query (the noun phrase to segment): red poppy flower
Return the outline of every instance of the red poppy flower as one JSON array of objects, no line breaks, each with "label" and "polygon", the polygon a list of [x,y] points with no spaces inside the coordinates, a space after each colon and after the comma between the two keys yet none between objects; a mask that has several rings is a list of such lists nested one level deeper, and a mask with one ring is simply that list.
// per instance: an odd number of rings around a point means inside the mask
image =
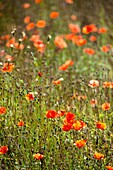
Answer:
[{"label": "red poppy flower", "polygon": [[28,23],[28,25],[26,26],[26,30],[29,31],[35,28],[35,26],[34,22],[32,22]]},{"label": "red poppy flower", "polygon": [[110,109],[110,103],[106,102],[107,103],[102,104],[102,108],[105,112],[106,111]]},{"label": "red poppy flower", "polygon": [[24,121],[21,121],[17,123],[17,126],[24,126]]},{"label": "red poppy flower", "polygon": [[96,103],[97,105],[97,100],[96,99],[92,99],[90,102],[91,106],[94,107],[95,107]]},{"label": "red poppy flower", "polygon": [[2,67],[1,71],[5,73],[5,72],[9,72],[9,73],[13,71],[14,67],[14,64],[10,63],[4,63],[3,67]]},{"label": "red poppy flower", "polygon": [[62,129],[63,131],[67,131],[71,130],[72,126],[72,124],[63,124]]},{"label": "red poppy flower", "polygon": [[59,70],[65,71],[68,67],[73,65],[74,63],[74,61],[70,59],[68,60],[64,63],[64,64],[59,67]]},{"label": "red poppy flower", "polygon": [[103,130],[107,129],[106,128],[106,124],[99,121],[100,122],[97,122],[95,123],[97,128]]},{"label": "red poppy flower", "polygon": [[26,96],[26,100],[31,101],[35,99],[33,98],[35,98],[33,93],[30,93],[26,94],[25,98]]},{"label": "red poppy flower", "polygon": [[97,30],[97,26],[96,28],[95,24],[89,24],[91,25],[87,25],[82,28],[82,32],[85,34],[88,34],[92,32],[96,32]]},{"label": "red poppy flower", "polygon": [[0,114],[5,114],[6,112],[6,108],[2,106],[0,106]]},{"label": "red poppy flower", "polygon": [[100,153],[96,152],[94,155],[94,158],[98,160],[100,160],[104,158],[104,155]]},{"label": "red poppy flower", "polygon": [[34,154],[33,156],[36,160],[40,160],[45,156],[39,153],[36,154]]},{"label": "red poppy flower", "polygon": [[30,16],[26,16],[24,19],[24,23],[27,24],[30,22]]},{"label": "red poppy flower", "polygon": [[80,39],[76,39],[78,40],[72,41],[78,46],[82,46],[86,44],[87,42],[87,40],[82,38]]},{"label": "red poppy flower", "polygon": [[113,170],[113,167],[111,166],[107,166],[105,167],[109,170]]},{"label": "red poppy flower", "polygon": [[97,40],[96,36],[92,36],[94,35],[90,36],[89,40],[90,38],[90,42],[91,40],[93,42]]},{"label": "red poppy flower", "polygon": [[88,85],[93,88],[96,87],[100,86],[99,85],[99,81],[97,80],[90,80],[90,81]]},{"label": "red poppy flower", "polygon": [[83,52],[89,55],[94,55],[95,54],[95,50],[91,48],[85,48],[84,47]]},{"label": "red poppy flower", "polygon": [[8,151],[8,147],[6,146],[1,146],[0,149],[0,154],[6,154]]},{"label": "red poppy flower", "polygon": [[73,125],[73,129],[78,131],[79,130],[80,130],[86,126],[86,125],[83,121],[79,120],[76,120],[74,124]]},{"label": "red poppy flower", "polygon": [[69,26],[70,31],[75,34],[78,33],[80,33],[80,28],[78,24],[76,24],[70,23]]},{"label": "red poppy flower", "polygon": [[60,49],[62,49],[67,48],[67,44],[61,36],[56,36],[54,42],[55,45]]},{"label": "red poppy flower", "polygon": [[43,0],[35,0],[35,2],[36,4],[40,4]]},{"label": "red poppy flower", "polygon": [[75,143],[75,145],[79,148],[83,147],[86,143],[88,141],[86,140],[77,140]]},{"label": "red poppy flower", "polygon": [[36,24],[36,27],[40,28],[44,28],[46,25],[46,21],[44,20],[38,20]]},{"label": "red poppy flower", "polygon": [[98,32],[99,34],[103,34],[107,32],[107,29],[103,27],[99,29]]},{"label": "red poppy flower", "polygon": [[23,6],[24,9],[28,9],[30,6],[30,4],[28,3],[24,3]]},{"label": "red poppy flower", "polygon": [[54,11],[50,13],[50,18],[55,19],[59,16],[59,12]]},{"label": "red poppy flower", "polygon": [[46,117],[49,118],[56,118],[58,114],[55,110],[50,110],[46,112]]},{"label": "red poppy flower", "polygon": [[109,52],[111,48],[111,45],[105,45],[101,47],[101,50],[105,53]]}]

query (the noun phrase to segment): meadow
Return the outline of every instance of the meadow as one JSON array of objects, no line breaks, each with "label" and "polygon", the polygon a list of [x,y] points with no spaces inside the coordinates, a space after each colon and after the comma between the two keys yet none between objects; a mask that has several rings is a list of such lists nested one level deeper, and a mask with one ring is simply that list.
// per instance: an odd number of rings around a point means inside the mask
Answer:
[{"label": "meadow", "polygon": [[[73,6],[77,2],[73,0],[52,1],[44,0],[35,0],[29,1],[25,0],[19,8],[22,12],[18,18],[21,17],[21,25],[12,24],[10,21],[6,24],[8,29],[0,34],[0,166],[0,170],[113,170],[113,83],[113,46],[109,37],[109,30],[103,18],[97,23],[90,23],[83,26]],[[3,17],[5,14],[0,13],[0,17]],[[16,16],[16,9],[14,13]]]}]

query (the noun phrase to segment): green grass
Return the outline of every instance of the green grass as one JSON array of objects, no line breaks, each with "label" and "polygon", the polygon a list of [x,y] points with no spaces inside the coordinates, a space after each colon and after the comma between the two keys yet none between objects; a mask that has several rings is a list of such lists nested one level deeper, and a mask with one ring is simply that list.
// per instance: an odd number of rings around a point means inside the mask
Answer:
[{"label": "green grass", "polygon": [[[103,84],[105,81],[112,82],[113,75],[112,66],[112,46],[108,53],[102,52],[101,47],[109,43],[108,32],[105,34],[91,33],[87,35],[81,33],[87,41],[86,45],[79,47],[71,42],[64,39],[68,45],[66,49],[60,49],[55,46],[54,40],[57,35],[66,34],[70,33],[68,26],[69,23],[80,24],[80,21],[72,21],[70,17],[73,11],[71,9],[72,6],[63,2],[59,3],[50,1],[49,3],[45,1],[38,5],[32,3],[31,9],[24,9],[20,6],[21,10],[25,10],[24,12],[25,16],[30,15],[34,23],[39,19],[45,19],[47,23],[46,27],[42,29],[35,28],[30,31],[26,31],[24,22],[21,26],[28,38],[21,43],[26,47],[22,50],[16,49],[17,48],[6,47],[6,40],[2,40],[0,49],[5,51],[5,55],[0,57],[1,70],[5,62],[13,63],[15,67],[10,73],[0,71],[0,106],[6,107],[6,113],[0,115],[0,146],[8,146],[8,152],[0,155],[1,167],[2,170],[20,170],[18,169],[27,170],[79,170],[105,170],[107,165],[113,166],[113,108],[112,104],[113,98],[112,92],[113,88],[103,88]],[[57,118],[50,119],[46,117],[46,112],[49,110],[63,110],[74,113],[76,116],[75,120],[83,120],[87,126],[78,131],[72,129],[68,131],[64,131],[62,130],[64,116]],[[29,39],[37,29],[41,38],[46,46],[44,53],[40,53]],[[57,68],[70,59],[74,61],[74,65],[68,67],[66,71],[61,71]],[[87,139],[87,142],[85,146],[81,148],[77,148],[74,143],[81,139]],[[54,20],[50,19],[49,15],[52,10],[55,10],[59,12],[60,16]],[[10,34],[11,37],[15,37],[17,43],[22,36],[18,26],[15,34]],[[95,54],[91,56],[83,52],[83,49],[89,47],[95,49]],[[99,80],[99,87],[92,88],[88,86],[90,80]],[[99,122],[98,121],[106,123],[106,129],[103,130],[96,128],[95,122]],[[35,95],[34,101],[26,101],[26,95],[31,92]],[[100,160],[94,159],[94,153],[97,152],[104,154],[104,158]],[[106,102],[110,103],[110,108],[107,112],[102,109],[102,104]],[[34,159],[33,154],[39,153],[44,155],[44,159],[38,160]],[[93,34],[98,38],[96,42],[89,41],[89,37]],[[53,81],[62,78],[64,80],[58,85],[53,85]],[[97,101],[97,105],[94,107],[91,106],[90,102],[94,97]],[[13,57],[13,61],[7,61],[5,57],[8,54]],[[24,126],[17,126],[19,121],[24,121]],[[86,99],[78,99],[77,95],[80,96],[86,96]],[[42,72],[42,77],[38,76],[38,72]],[[48,35],[52,36],[48,43]],[[9,34],[6,31],[4,35]],[[102,27],[106,27],[106,25],[102,25]],[[76,95],[75,98],[71,96]]]}]

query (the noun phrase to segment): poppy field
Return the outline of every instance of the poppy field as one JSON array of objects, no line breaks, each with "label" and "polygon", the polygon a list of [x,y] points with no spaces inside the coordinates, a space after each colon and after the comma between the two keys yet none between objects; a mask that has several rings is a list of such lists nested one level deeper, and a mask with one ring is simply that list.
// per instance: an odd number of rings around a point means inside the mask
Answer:
[{"label": "poppy field", "polygon": [[[23,15],[20,17],[22,18],[21,25],[13,25],[11,28],[0,34],[0,160],[1,170],[113,170],[113,46],[109,37],[109,30],[102,17],[99,23],[82,24],[73,6],[76,4],[76,0],[48,1],[49,0],[25,0],[20,7]],[[5,14],[0,13],[0,17]]]}]

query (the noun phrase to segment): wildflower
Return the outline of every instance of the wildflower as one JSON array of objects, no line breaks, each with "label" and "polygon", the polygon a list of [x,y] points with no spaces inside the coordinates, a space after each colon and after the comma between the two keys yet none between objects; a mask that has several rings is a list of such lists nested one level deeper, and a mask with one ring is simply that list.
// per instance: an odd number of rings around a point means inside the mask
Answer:
[{"label": "wildflower", "polygon": [[40,28],[44,28],[46,25],[46,21],[44,20],[38,20],[36,24],[36,27]]},{"label": "wildflower", "polygon": [[72,4],[73,4],[73,0],[64,0],[67,2],[65,3]]},{"label": "wildflower", "polygon": [[62,129],[63,131],[67,131],[71,130],[72,126],[72,124],[63,124]]},{"label": "wildflower", "polygon": [[100,34],[105,34],[107,31],[107,29],[103,27],[99,29],[98,32]]},{"label": "wildflower", "polygon": [[93,42],[97,40],[96,36],[92,36],[94,35],[90,36],[89,40],[90,38],[90,42],[91,40]]},{"label": "wildflower", "polygon": [[65,37],[66,40],[72,40],[73,39],[75,35],[72,33],[68,34],[66,34]]},{"label": "wildflower", "polygon": [[107,166],[105,167],[109,170],[113,170],[113,167],[111,166]]},{"label": "wildflower", "polygon": [[110,103],[106,102],[107,103],[102,104],[102,108],[105,112],[106,111],[110,109]]},{"label": "wildflower", "polygon": [[36,4],[40,4],[43,0],[35,0],[35,2]]},{"label": "wildflower", "polygon": [[55,19],[59,16],[59,12],[54,11],[50,13],[50,18]]},{"label": "wildflower", "polygon": [[96,152],[94,155],[94,158],[98,160],[100,160],[104,158],[104,155],[100,153]]},{"label": "wildflower", "polygon": [[34,154],[33,156],[36,160],[40,160],[45,156],[39,153],[36,154]]},{"label": "wildflower", "polygon": [[103,85],[104,88],[110,88],[112,84],[112,82],[104,82]]},{"label": "wildflower", "polygon": [[42,72],[38,72],[38,76],[41,77],[42,77],[43,73]]},{"label": "wildflower", "polygon": [[97,128],[103,130],[107,129],[106,128],[106,124],[99,121],[100,122],[97,122],[95,123]]},{"label": "wildflower", "polygon": [[30,22],[30,16],[26,16],[24,19],[24,23],[27,24]]},{"label": "wildflower", "polygon": [[0,114],[5,114],[6,112],[6,107],[0,106]]},{"label": "wildflower", "polygon": [[67,112],[64,110],[59,110],[58,113],[57,117],[64,116],[64,114]]},{"label": "wildflower", "polygon": [[14,58],[10,55],[6,55],[5,57],[7,61],[12,61],[13,59]]},{"label": "wildflower", "polygon": [[46,117],[49,118],[56,118],[58,113],[54,110],[48,110],[46,113]]},{"label": "wildflower", "polygon": [[81,95],[76,98],[80,101],[83,100],[84,100],[88,97],[87,96]]},{"label": "wildflower", "polygon": [[24,3],[23,6],[24,9],[28,9],[30,6],[30,4],[28,3]]},{"label": "wildflower", "polygon": [[97,100],[96,99],[92,99],[90,102],[91,106],[94,107],[95,107],[96,103],[97,105]]},{"label": "wildflower", "polygon": [[6,47],[14,47],[15,42],[15,38],[13,38],[9,39],[6,43]]},{"label": "wildflower", "polygon": [[90,80],[90,81],[88,85],[93,88],[96,87],[100,86],[99,85],[99,81],[97,80]]},{"label": "wildflower", "polygon": [[82,46],[86,44],[87,42],[87,40],[82,38],[80,39],[76,39],[78,40],[72,41],[78,46]]},{"label": "wildflower", "polygon": [[105,45],[101,47],[102,52],[106,53],[110,51],[111,47],[110,45]]},{"label": "wildflower", "polygon": [[77,140],[75,143],[75,145],[79,148],[83,147],[86,143],[88,141],[86,140]]},{"label": "wildflower", "polygon": [[6,154],[8,151],[8,147],[6,146],[1,146],[0,149],[0,154]]},{"label": "wildflower", "polygon": [[72,33],[77,34],[75,33],[80,33],[80,28],[78,24],[76,24],[70,23],[69,25],[69,29],[70,29]]},{"label": "wildflower", "polygon": [[94,55],[95,54],[95,50],[91,48],[85,48],[84,47],[83,52],[89,55]]},{"label": "wildflower", "polygon": [[17,123],[17,126],[24,126],[24,121],[21,121]]},{"label": "wildflower", "polygon": [[26,94],[25,98],[26,96],[26,100],[31,101],[35,100],[33,99],[35,98],[33,93],[30,93]]},{"label": "wildflower", "polygon": [[61,78],[57,80],[52,81],[54,82],[51,82],[55,85],[59,85],[61,82],[62,81],[65,79]]},{"label": "wildflower", "polygon": [[14,45],[16,49],[23,50],[24,49],[24,45],[16,42]]},{"label": "wildflower", "polygon": [[26,30],[29,31],[35,28],[35,26],[34,22],[32,22],[28,23],[28,25],[26,26]]},{"label": "wildflower", "polygon": [[68,60],[64,63],[64,64],[59,67],[59,70],[66,70],[68,67],[73,65],[74,63],[74,61],[70,59]]},{"label": "wildflower", "polygon": [[77,20],[77,19],[76,15],[71,15],[71,20],[75,20],[73,21]]},{"label": "wildflower", "polygon": [[5,73],[6,72],[10,72],[8,73],[12,72],[13,68],[14,70],[14,64],[10,63],[4,63],[3,67],[2,67],[1,71]]},{"label": "wildflower", "polygon": [[60,49],[62,49],[67,48],[67,44],[61,36],[56,36],[54,42],[55,45]]},{"label": "wildflower", "polygon": [[82,28],[82,32],[85,34],[88,34],[92,32],[96,32],[97,30],[97,26],[96,28],[95,24],[89,24],[91,25],[87,25]]},{"label": "wildflower", "polygon": [[66,115],[65,119],[63,120],[64,124],[70,124],[68,123],[72,124],[76,121],[74,120],[76,116],[74,116],[76,115],[70,112],[67,112]]},{"label": "wildflower", "polygon": [[86,126],[86,125],[83,121],[79,120],[76,120],[74,124],[73,125],[73,129],[78,131],[79,130],[80,130]]}]

